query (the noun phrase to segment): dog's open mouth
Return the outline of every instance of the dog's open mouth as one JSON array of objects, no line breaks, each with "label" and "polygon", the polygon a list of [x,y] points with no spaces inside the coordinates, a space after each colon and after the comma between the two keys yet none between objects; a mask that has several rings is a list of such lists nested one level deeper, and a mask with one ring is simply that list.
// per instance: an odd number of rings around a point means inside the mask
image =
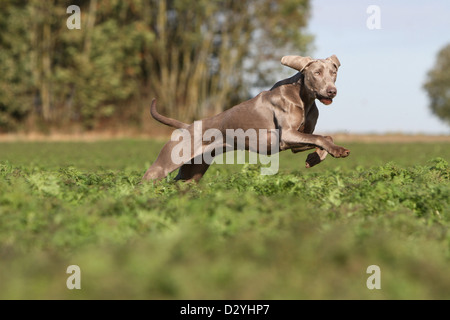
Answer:
[{"label": "dog's open mouth", "polygon": [[326,105],[330,105],[333,101],[331,98],[327,98],[322,96],[317,96],[317,99],[322,103]]}]

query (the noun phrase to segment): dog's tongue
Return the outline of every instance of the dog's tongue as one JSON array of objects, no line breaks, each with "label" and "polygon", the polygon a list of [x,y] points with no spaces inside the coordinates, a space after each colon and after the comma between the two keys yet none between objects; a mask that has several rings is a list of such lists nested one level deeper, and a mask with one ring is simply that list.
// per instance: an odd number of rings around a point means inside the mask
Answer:
[{"label": "dog's tongue", "polygon": [[332,99],[326,98],[322,98],[318,100],[321,100],[319,101],[326,105],[330,105],[332,103]]}]

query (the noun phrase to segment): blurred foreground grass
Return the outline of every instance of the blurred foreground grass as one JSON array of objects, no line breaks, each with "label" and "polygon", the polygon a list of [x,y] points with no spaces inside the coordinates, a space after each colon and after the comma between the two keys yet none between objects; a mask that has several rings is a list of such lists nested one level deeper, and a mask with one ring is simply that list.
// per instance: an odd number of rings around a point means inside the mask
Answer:
[{"label": "blurred foreground grass", "polygon": [[[150,184],[138,185],[144,172],[158,154],[163,143],[141,140],[115,140],[102,142],[30,142],[0,143],[0,299],[322,299],[450,299],[450,165],[450,143],[343,144],[353,152],[348,159],[327,158],[325,162],[311,169],[304,169],[306,154],[281,153],[279,174],[261,177],[258,165],[213,165],[198,185],[164,181],[154,186]],[[74,264],[81,267],[81,290],[68,290],[66,268]],[[366,268],[377,264],[381,270],[381,290],[368,290]]]}]

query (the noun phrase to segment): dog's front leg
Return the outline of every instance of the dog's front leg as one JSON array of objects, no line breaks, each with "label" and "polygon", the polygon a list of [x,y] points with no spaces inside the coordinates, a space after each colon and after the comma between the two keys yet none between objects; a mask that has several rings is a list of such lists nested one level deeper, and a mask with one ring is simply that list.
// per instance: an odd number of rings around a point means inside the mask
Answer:
[{"label": "dog's front leg", "polygon": [[[311,145],[322,149],[336,158],[346,157],[351,153],[348,149],[335,145],[331,137],[326,137],[318,135],[302,133],[295,130],[286,130],[282,132],[282,133],[280,146],[282,150],[299,148],[303,148],[308,147],[305,145]],[[322,153],[323,152],[317,153],[316,149],[317,156],[318,154],[319,158],[325,158],[326,154]]]},{"label": "dog's front leg", "polygon": [[[325,150],[320,148],[316,148],[316,151],[308,155],[306,162],[306,168],[310,168],[316,165],[324,160],[328,154],[329,153]],[[333,138],[330,136],[324,136],[324,138],[334,144]]]},{"label": "dog's front leg", "polygon": [[291,148],[292,153],[297,153],[313,149],[317,149],[315,151],[309,154],[308,155],[305,164],[306,168],[310,168],[318,164],[324,160],[328,154],[329,153],[325,150],[321,148],[317,147],[313,145],[307,145],[303,147],[295,147]]}]

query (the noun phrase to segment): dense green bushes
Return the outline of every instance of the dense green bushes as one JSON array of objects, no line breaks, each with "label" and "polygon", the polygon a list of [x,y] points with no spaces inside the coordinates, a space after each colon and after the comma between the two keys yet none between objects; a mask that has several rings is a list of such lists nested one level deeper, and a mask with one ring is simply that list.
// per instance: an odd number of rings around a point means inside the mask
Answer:
[{"label": "dense green bushes", "polygon": [[[261,176],[258,165],[214,165],[199,184],[176,183],[169,179],[156,185],[139,183],[146,168],[147,157],[155,157],[162,144],[143,141],[111,141],[92,143],[46,143],[45,163],[29,144],[3,144],[0,165],[0,279],[2,298],[138,298],[215,299],[400,298],[421,298],[448,299],[450,290],[448,267],[450,260],[450,171],[448,145],[393,144],[389,163],[378,165],[381,148],[388,153],[390,146],[349,144],[353,156],[346,159],[330,159],[310,170],[299,167],[305,157],[282,153],[280,161],[281,173],[271,176]],[[82,290],[68,290],[65,286],[67,265],[79,265],[82,273]],[[369,290],[366,286],[368,265],[378,265],[381,270],[381,290]],[[431,159],[415,164],[413,154],[424,152]],[[370,160],[361,163],[357,153],[370,155]]]}]

